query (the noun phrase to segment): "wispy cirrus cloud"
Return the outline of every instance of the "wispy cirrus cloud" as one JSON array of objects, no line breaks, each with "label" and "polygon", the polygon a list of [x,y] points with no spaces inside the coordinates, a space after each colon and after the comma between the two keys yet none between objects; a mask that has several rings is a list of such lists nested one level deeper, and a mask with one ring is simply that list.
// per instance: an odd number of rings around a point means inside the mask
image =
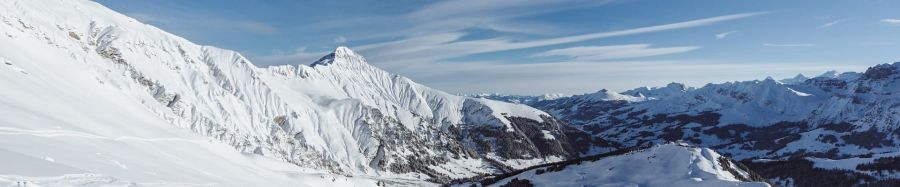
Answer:
[{"label": "wispy cirrus cloud", "polygon": [[458,0],[454,1],[441,1],[421,7],[400,15],[374,15],[345,19],[339,22],[330,22],[317,23],[313,29],[337,29],[354,28],[363,25],[391,25],[396,27],[377,32],[369,32],[353,38],[361,39],[403,38],[450,32],[460,32],[467,29],[475,28],[504,33],[535,34],[544,35],[561,31],[556,25],[518,18],[568,10],[588,8],[600,6],[616,2],[612,0],[602,0],[598,1],[586,0],[561,0],[553,1],[531,0],[512,1],[504,0]]},{"label": "wispy cirrus cloud", "polygon": [[614,2],[613,0],[590,1],[586,0],[559,0],[555,1],[531,0],[510,1],[506,0],[458,0],[456,1],[442,1],[418,9],[402,16],[399,18],[413,22],[414,26],[398,33],[411,34],[423,34],[439,32],[451,32],[471,28],[487,29],[501,32],[534,34],[545,32],[554,28],[540,23],[517,20],[515,18],[573,9],[587,8],[604,5]]},{"label": "wispy cirrus cloud", "polygon": [[821,27],[819,28],[824,28],[831,27],[833,26],[844,22],[848,20],[846,19],[840,19],[832,21],[822,24],[824,25],[819,26]]},{"label": "wispy cirrus cloud", "polygon": [[900,25],[900,19],[888,18],[884,18],[886,19],[881,19],[880,22],[885,24],[894,25]]},{"label": "wispy cirrus cloud", "polygon": [[704,26],[722,22],[762,15],[769,12],[752,12],[719,16],[673,23],[642,27],[615,31],[591,33],[571,36],[522,41],[514,41],[504,38],[494,38],[475,40],[461,40],[467,33],[459,32],[447,32],[407,38],[401,40],[365,45],[354,48],[374,61],[386,65],[412,63],[423,63],[434,62],[476,54],[555,45],[564,44],[606,38],[648,33]]},{"label": "wispy cirrus cloud", "polygon": [[764,43],[763,46],[770,47],[815,47],[816,45],[817,44],[805,43]]},{"label": "wispy cirrus cloud", "polygon": [[715,38],[718,39],[723,39],[737,32],[738,31],[727,31],[729,32],[720,33],[715,35]]},{"label": "wispy cirrus cloud", "polygon": [[629,44],[627,45],[592,46],[582,46],[551,50],[532,55],[537,57],[556,56],[564,56],[571,57],[575,60],[580,61],[601,61],[619,59],[625,59],[645,57],[655,56],[688,52],[701,48],[696,46],[668,47],[656,48],[652,48],[650,44]]}]

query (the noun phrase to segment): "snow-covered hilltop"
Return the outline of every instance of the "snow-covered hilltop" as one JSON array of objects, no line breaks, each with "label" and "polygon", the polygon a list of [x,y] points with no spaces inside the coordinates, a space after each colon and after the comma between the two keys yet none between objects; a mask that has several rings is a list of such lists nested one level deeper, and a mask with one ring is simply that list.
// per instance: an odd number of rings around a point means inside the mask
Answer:
[{"label": "snow-covered hilltop", "polygon": [[705,186],[770,186],[757,175],[741,164],[721,156],[713,150],[706,148],[699,148],[675,144],[662,144],[643,149],[606,155],[595,158],[587,158],[581,161],[560,163],[529,169],[518,174],[500,179],[484,180],[482,184],[493,186],[513,185],[526,186],[530,184],[534,186],[589,186],[601,184],[605,186],[637,186],[660,187],[673,187],[684,186],[688,187]]},{"label": "snow-covered hilltop", "polygon": [[[75,173],[88,173],[144,185],[181,183],[250,186],[269,183],[278,186],[304,183],[299,180],[340,183],[375,184],[368,177],[445,181],[451,179],[510,170],[573,157],[588,149],[573,147],[574,137],[585,135],[542,111],[523,105],[453,95],[418,84],[404,77],[386,72],[371,65],[360,55],[343,46],[315,63],[258,68],[237,52],[206,46],[201,46],[108,9],[94,2],[79,0],[11,0],[0,2],[0,86],[0,110],[3,114],[0,124],[0,165],[17,167],[0,169],[3,181],[25,180],[32,176],[56,176]],[[362,178],[338,177],[330,174],[366,176]],[[20,162],[35,162],[40,164],[20,166]],[[589,137],[580,137],[579,141],[591,141]]]}]

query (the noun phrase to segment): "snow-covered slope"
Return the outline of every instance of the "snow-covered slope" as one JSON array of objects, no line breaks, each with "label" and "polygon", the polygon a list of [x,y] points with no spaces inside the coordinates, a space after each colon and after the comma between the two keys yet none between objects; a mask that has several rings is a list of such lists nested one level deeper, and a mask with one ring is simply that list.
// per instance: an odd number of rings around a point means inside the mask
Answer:
[{"label": "snow-covered slope", "polygon": [[[171,58],[155,50],[139,51],[135,48],[157,46],[179,55],[177,44],[190,44],[185,41],[108,10],[96,3],[83,1],[11,1],[0,1],[0,111],[0,186],[130,185],[157,186],[277,186],[376,185],[374,180],[337,176],[318,169],[303,168],[274,159],[238,152],[227,142],[222,142],[191,132],[189,128],[202,129],[202,123],[173,122],[177,115],[166,105],[177,106],[171,101],[196,99],[191,95],[175,96],[161,88],[161,82],[169,82],[172,88],[183,86],[175,81],[187,76],[197,81],[210,78],[197,73],[178,74],[177,72],[203,65],[198,56],[193,57],[196,63],[188,64],[171,59],[154,61],[150,58]],[[185,45],[185,50],[205,55],[213,50],[194,45]],[[123,38],[121,45],[114,44],[114,38]],[[112,53],[113,46],[124,51]],[[150,80],[141,74],[157,76]],[[248,122],[235,117],[231,117],[237,122]],[[227,98],[221,98],[220,103],[228,102]]]},{"label": "snow-covered slope", "polygon": [[686,146],[675,144],[664,144],[648,148],[605,157],[594,160],[585,160],[578,163],[554,164],[548,166],[535,168],[498,181],[488,186],[497,186],[529,183],[535,186],[637,186],[660,187],[673,187],[684,186],[688,187],[707,186],[771,186],[764,182],[758,182],[760,178],[744,166],[720,155],[711,149]]},{"label": "snow-covered slope", "polygon": [[[427,178],[438,181],[524,167],[570,157],[582,150],[572,147],[569,136],[582,133],[539,110],[523,105],[451,95],[416,83],[404,77],[386,72],[368,64],[363,57],[343,46],[311,65],[302,64],[259,68],[236,52],[193,43],[110,10],[96,3],[82,0],[9,0],[0,2],[0,100],[3,116],[0,120],[0,156],[17,159],[0,159],[0,165],[17,166],[0,174],[31,176],[45,176],[87,172],[145,184],[154,182],[223,183],[245,186],[270,182],[278,186],[311,176],[330,176],[321,172],[376,177]],[[51,164],[55,173],[28,173],[19,160],[31,162],[54,160]],[[313,169],[296,172],[298,166]]]}]

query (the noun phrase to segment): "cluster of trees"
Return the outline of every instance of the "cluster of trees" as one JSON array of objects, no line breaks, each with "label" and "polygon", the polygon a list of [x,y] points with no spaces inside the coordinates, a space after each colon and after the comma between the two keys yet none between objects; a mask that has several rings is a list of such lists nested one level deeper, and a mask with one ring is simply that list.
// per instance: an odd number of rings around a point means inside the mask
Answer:
[{"label": "cluster of trees", "polygon": [[[751,169],[765,178],[772,180],[780,179],[783,180],[792,180],[793,186],[800,187],[852,186],[871,186],[875,187],[886,186],[900,186],[900,180],[892,179],[877,179],[872,176],[848,170],[838,169],[827,169],[814,167],[814,163],[805,159],[793,159],[791,160],[777,161],[755,162],[748,160],[741,161]],[[775,181],[770,181],[770,183],[775,183]]]},{"label": "cluster of trees", "polygon": [[872,163],[866,163],[857,165],[856,169],[866,171],[884,171],[895,172],[900,171],[900,157],[884,157],[875,159]]},{"label": "cluster of trees", "polygon": [[525,179],[521,179],[515,178],[509,182],[500,186],[501,187],[534,187],[534,183],[533,185],[529,180]]}]

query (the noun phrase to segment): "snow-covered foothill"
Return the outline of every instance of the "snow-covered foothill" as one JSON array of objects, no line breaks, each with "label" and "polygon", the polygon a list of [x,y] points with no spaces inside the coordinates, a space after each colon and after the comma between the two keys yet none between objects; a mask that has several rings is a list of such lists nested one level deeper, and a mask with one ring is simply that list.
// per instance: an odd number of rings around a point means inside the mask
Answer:
[{"label": "snow-covered foothill", "polygon": [[613,155],[593,161],[583,161],[579,164],[574,164],[561,166],[555,165],[530,169],[521,173],[498,181],[488,186],[500,186],[516,180],[525,180],[535,186],[613,186],[686,187],[709,186],[771,186],[764,182],[753,181],[752,171],[745,170],[732,161],[707,148],[700,148],[676,144],[663,144],[648,148],[625,153],[620,155]]}]

